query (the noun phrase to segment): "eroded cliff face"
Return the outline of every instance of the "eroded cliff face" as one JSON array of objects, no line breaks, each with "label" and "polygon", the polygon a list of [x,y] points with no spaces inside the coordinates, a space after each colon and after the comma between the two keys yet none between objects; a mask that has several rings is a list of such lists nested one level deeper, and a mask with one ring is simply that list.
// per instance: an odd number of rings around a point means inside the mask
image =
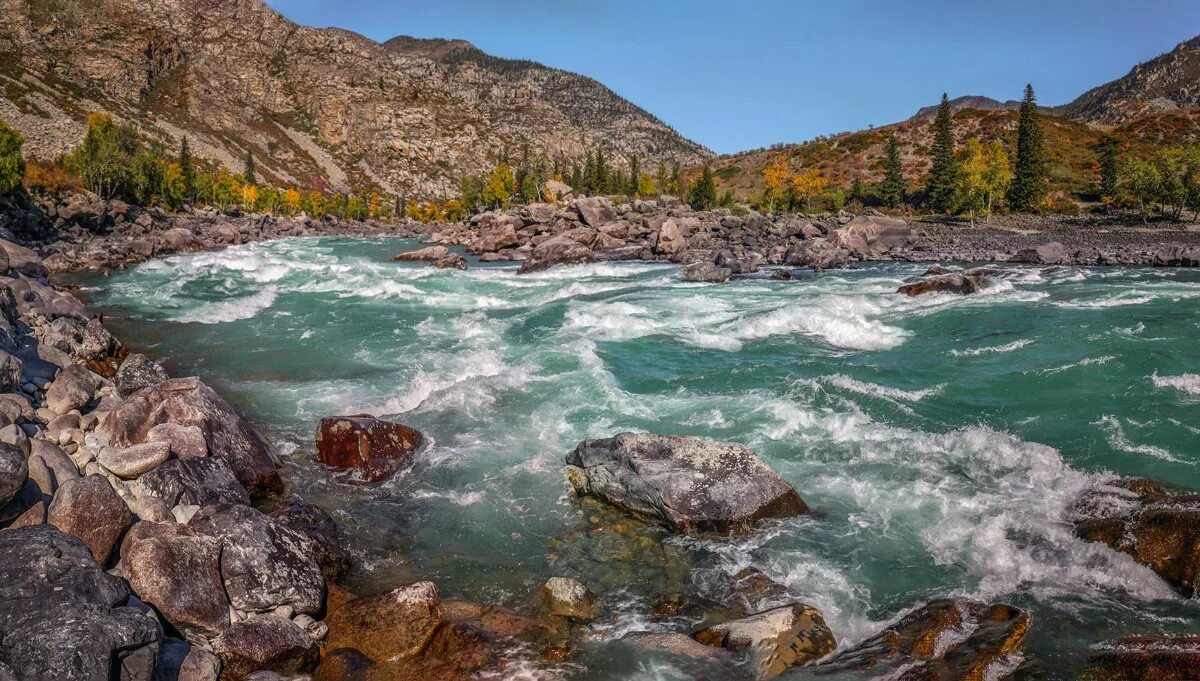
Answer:
[{"label": "eroded cliff face", "polygon": [[550,158],[581,159],[586,149],[606,143],[613,155],[636,154],[646,162],[662,159],[694,164],[712,154],[591,79],[532,63],[494,58],[463,42],[398,39],[383,45],[349,31],[303,27],[292,23],[257,0],[0,0],[0,116],[23,131],[31,157],[54,157],[78,144],[88,112],[102,110],[137,123],[148,135],[174,145],[187,134],[195,152],[240,172],[247,150],[254,154],[259,173],[276,182],[344,190],[374,187],[389,193],[436,197],[454,194],[461,174],[483,171],[503,152],[518,157],[525,147]]},{"label": "eroded cliff face", "polygon": [[1179,45],[1172,51],[1134,67],[1126,76],[1088,91],[1073,102],[1057,109],[1058,114],[1083,122],[1107,125],[1121,125],[1147,113],[1200,108],[1200,35]]}]

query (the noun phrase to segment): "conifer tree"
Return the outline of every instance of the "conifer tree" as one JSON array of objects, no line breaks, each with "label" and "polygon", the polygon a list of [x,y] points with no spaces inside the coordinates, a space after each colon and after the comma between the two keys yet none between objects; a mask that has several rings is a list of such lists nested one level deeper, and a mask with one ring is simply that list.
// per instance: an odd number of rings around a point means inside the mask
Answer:
[{"label": "conifer tree", "polygon": [[903,171],[898,140],[895,135],[891,135],[888,140],[888,146],[885,161],[885,175],[878,188],[878,193],[880,198],[887,207],[894,207],[903,203],[905,199],[906,188],[903,176]]},{"label": "conifer tree", "polygon": [[667,165],[664,160],[659,160],[657,165],[655,178],[656,190],[659,194],[663,194],[667,193],[668,187],[670,180],[668,173]]},{"label": "conifer tree", "polygon": [[605,155],[601,149],[596,152],[595,173],[595,179],[594,188],[592,193],[597,195],[605,192],[609,189],[610,175]]},{"label": "conifer tree", "polygon": [[1019,211],[1034,210],[1045,194],[1045,170],[1043,140],[1039,114],[1033,88],[1027,84],[1019,115],[1018,144],[1012,183],[1009,194],[1009,200],[1013,209]]},{"label": "conifer tree", "polygon": [[713,175],[709,166],[705,165],[700,178],[687,191],[687,202],[696,210],[706,210],[715,206],[718,200],[717,189]]},{"label": "conifer tree", "polygon": [[189,200],[194,197],[195,189],[195,170],[192,164],[188,139],[185,135],[182,139],[178,159],[178,163],[180,171],[180,177],[184,197]]},{"label": "conifer tree", "polygon": [[247,150],[245,162],[245,168],[244,175],[246,183],[252,185],[257,185],[256,168],[253,156],[251,152]]},{"label": "conifer tree", "polygon": [[641,172],[639,158],[635,155],[630,155],[629,159],[630,163],[630,171],[628,179],[627,189],[626,193],[632,197],[638,196],[638,185]]},{"label": "conifer tree", "polygon": [[677,159],[673,164],[671,184],[672,193],[682,199],[684,198],[687,191],[687,187],[684,173],[680,162]]},{"label": "conifer tree", "polygon": [[15,191],[21,184],[25,169],[21,150],[24,140],[15,129],[0,120],[0,195]]},{"label": "conifer tree", "polygon": [[952,111],[947,94],[944,93],[933,124],[933,142],[931,150],[931,170],[926,189],[926,204],[935,211],[946,212],[954,207],[957,179],[956,160],[954,154],[954,137]]},{"label": "conifer tree", "polygon": [[1117,141],[1111,136],[1107,135],[1101,139],[1098,148],[1098,153],[1100,161],[1100,177],[1099,190],[1102,197],[1115,198],[1118,189],[1119,173],[1119,153]]}]

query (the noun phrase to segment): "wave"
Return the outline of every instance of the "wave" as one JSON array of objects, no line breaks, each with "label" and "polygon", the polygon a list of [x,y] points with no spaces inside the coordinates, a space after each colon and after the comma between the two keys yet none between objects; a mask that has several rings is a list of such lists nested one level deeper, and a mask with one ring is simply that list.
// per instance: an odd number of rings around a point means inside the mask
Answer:
[{"label": "wave", "polygon": [[990,346],[960,350],[952,349],[949,354],[956,357],[967,356],[977,356],[992,353],[1006,353],[1015,351],[1034,343],[1034,339],[1020,339],[1007,344],[998,346]]},{"label": "wave", "polygon": [[1105,433],[1110,446],[1116,450],[1132,454],[1149,456],[1174,463],[1186,463],[1193,466],[1193,462],[1184,461],[1176,457],[1167,450],[1153,445],[1137,444],[1130,441],[1126,435],[1119,419],[1110,415],[1105,415],[1091,425],[1099,426]]},{"label": "wave", "polygon": [[753,340],[798,333],[817,337],[838,348],[869,351],[889,350],[903,344],[910,334],[904,329],[886,324],[868,316],[881,312],[881,308],[862,297],[844,297],[833,296],[815,301],[817,305],[783,307],[730,324],[729,334],[740,340]]},{"label": "wave", "polygon": [[1060,301],[1052,303],[1056,307],[1067,309],[1101,309],[1105,308],[1140,305],[1152,302],[1156,299],[1154,295],[1135,293],[1131,291],[1108,297],[1094,300],[1070,301]]},{"label": "wave", "polygon": [[276,300],[278,293],[276,288],[272,286],[251,295],[230,300],[214,302],[200,305],[175,316],[174,321],[185,323],[218,324],[253,318],[260,312],[271,307]]},{"label": "wave", "polygon": [[921,390],[904,390],[856,380],[843,374],[837,374],[821,379],[827,384],[864,395],[902,401],[919,401],[927,397],[941,393],[945,387],[945,383]]},{"label": "wave", "polygon": [[1076,368],[1098,365],[1103,365],[1117,358],[1115,355],[1107,355],[1098,357],[1088,357],[1073,363],[1055,367],[1038,370],[1038,373],[1047,374],[1054,374]]},{"label": "wave", "polygon": [[1172,376],[1159,376],[1156,371],[1150,378],[1155,386],[1159,388],[1168,388],[1178,390],[1188,394],[1200,396],[1200,374],[1184,374]]}]

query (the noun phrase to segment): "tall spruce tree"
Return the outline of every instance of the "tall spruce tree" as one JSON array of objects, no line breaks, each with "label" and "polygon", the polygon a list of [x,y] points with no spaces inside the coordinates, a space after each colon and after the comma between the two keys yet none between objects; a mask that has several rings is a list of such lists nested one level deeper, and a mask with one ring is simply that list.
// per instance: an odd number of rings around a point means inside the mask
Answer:
[{"label": "tall spruce tree", "polygon": [[1043,139],[1037,103],[1032,85],[1027,84],[1020,110],[1017,150],[1012,184],[1009,193],[1010,204],[1015,211],[1029,211],[1035,208],[1045,195],[1045,169]]},{"label": "tall spruce tree", "polygon": [[707,210],[713,208],[717,203],[718,197],[716,184],[710,167],[705,165],[700,178],[687,191],[687,201],[694,210]]},{"label": "tall spruce tree", "polygon": [[640,161],[636,155],[630,155],[630,175],[628,179],[628,189],[626,193],[632,197],[636,197],[638,193],[638,186],[641,173],[640,166]]},{"label": "tall spruce tree", "polygon": [[947,212],[954,207],[957,178],[957,170],[954,152],[954,137],[952,111],[947,94],[944,93],[933,124],[933,142],[931,150],[931,172],[926,187],[926,204],[935,211]]},{"label": "tall spruce tree", "polygon": [[888,145],[885,160],[885,175],[878,188],[878,193],[881,201],[888,207],[895,207],[903,203],[905,199],[906,189],[903,172],[899,143],[895,135],[891,135],[888,139]]},{"label": "tall spruce tree", "polygon": [[245,166],[244,177],[247,184],[253,185],[257,185],[256,168],[253,156],[251,152],[247,150],[245,161]]},{"label": "tall spruce tree", "polygon": [[190,148],[188,139],[185,135],[182,139],[178,160],[178,164],[180,169],[180,176],[184,198],[190,200],[194,198],[196,177],[190,153]]},{"label": "tall spruce tree", "polygon": [[1115,198],[1118,189],[1119,167],[1119,153],[1117,140],[1111,136],[1107,135],[1101,139],[1097,149],[1100,163],[1099,191],[1102,197]]}]

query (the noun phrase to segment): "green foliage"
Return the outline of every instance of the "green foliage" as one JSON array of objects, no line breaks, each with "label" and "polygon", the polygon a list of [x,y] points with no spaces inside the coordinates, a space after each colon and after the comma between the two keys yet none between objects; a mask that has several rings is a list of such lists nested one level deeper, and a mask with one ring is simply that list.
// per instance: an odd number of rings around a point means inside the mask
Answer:
[{"label": "green foliage", "polygon": [[1097,148],[1100,163],[1099,178],[1099,192],[1102,197],[1114,198],[1117,196],[1119,179],[1119,148],[1116,139],[1110,135],[1105,135],[1100,141]]},{"label": "green foliage", "polygon": [[1002,143],[996,140],[985,146],[976,138],[971,138],[966,143],[958,175],[957,200],[960,210],[968,213],[972,218],[978,213],[990,216],[996,198],[1005,194],[1013,178],[1008,155]]},{"label": "green foliage", "polygon": [[106,114],[93,114],[88,117],[85,136],[82,145],[66,157],[66,165],[81,178],[89,190],[106,199],[135,197],[137,183],[134,170],[140,165],[135,159],[142,151],[142,146],[132,125],[114,123],[112,117]]},{"label": "green foliage", "polygon": [[888,207],[894,207],[904,203],[906,191],[898,139],[893,135],[888,137],[888,144],[885,162],[885,174],[883,179],[879,184],[876,191],[881,201]]},{"label": "green foliage", "polygon": [[926,204],[935,211],[947,212],[953,208],[956,193],[957,177],[956,159],[954,153],[954,137],[952,113],[948,95],[944,93],[933,124],[933,133],[934,137],[931,153],[932,168],[926,187]]},{"label": "green foliage", "polygon": [[1015,210],[1022,211],[1034,210],[1046,194],[1046,171],[1044,155],[1044,139],[1035,95],[1031,85],[1027,84],[1019,115],[1017,153],[1012,184],[1009,193],[1010,203]]},{"label": "green foliage", "polygon": [[243,174],[246,182],[251,185],[257,185],[256,167],[253,155],[248,149],[247,151],[245,161],[245,169]]},{"label": "green foliage", "polygon": [[688,188],[686,201],[694,210],[707,210],[712,208],[716,205],[718,200],[716,184],[710,167],[705,165],[700,178]]},{"label": "green foliage", "polygon": [[636,155],[630,155],[629,159],[630,165],[627,187],[627,193],[635,197],[639,195],[639,185],[641,174],[640,161]]},{"label": "green foliage", "polygon": [[21,149],[24,141],[20,134],[4,122],[0,120],[0,194],[5,194],[13,192],[20,186],[25,170]]},{"label": "green foliage", "polygon": [[195,195],[195,188],[196,178],[195,169],[192,162],[188,138],[185,136],[181,139],[180,150],[177,161],[180,171],[181,191],[184,199],[192,199]]}]

